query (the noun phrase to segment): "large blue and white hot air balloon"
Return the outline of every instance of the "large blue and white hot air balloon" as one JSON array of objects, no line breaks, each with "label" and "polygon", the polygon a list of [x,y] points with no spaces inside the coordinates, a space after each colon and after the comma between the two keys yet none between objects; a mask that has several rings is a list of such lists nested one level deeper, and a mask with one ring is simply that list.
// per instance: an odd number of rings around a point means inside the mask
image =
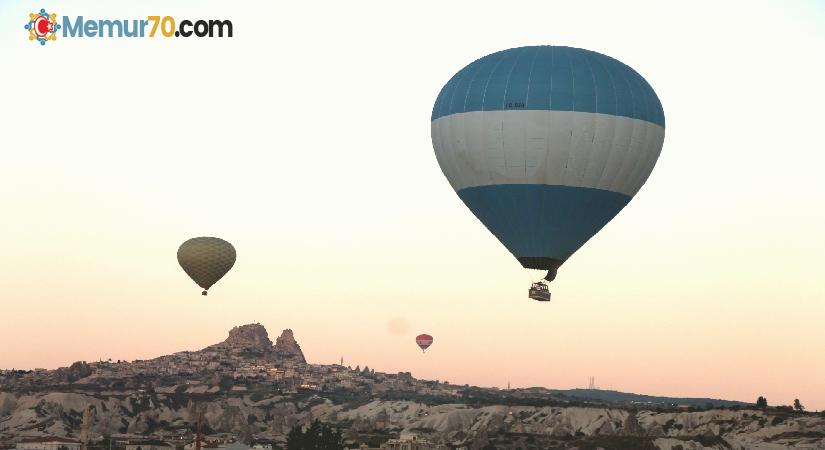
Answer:
[{"label": "large blue and white hot air balloon", "polygon": [[497,237],[525,268],[547,270],[546,280],[551,281],[562,264],[625,207],[645,182],[653,169],[663,145],[665,120],[661,103],[651,86],[633,69],[613,58],[585,49],[550,46],[534,46],[504,50],[481,58],[462,69],[441,89],[434,106],[431,121],[432,140],[436,156],[443,172],[459,196],[480,221]]}]

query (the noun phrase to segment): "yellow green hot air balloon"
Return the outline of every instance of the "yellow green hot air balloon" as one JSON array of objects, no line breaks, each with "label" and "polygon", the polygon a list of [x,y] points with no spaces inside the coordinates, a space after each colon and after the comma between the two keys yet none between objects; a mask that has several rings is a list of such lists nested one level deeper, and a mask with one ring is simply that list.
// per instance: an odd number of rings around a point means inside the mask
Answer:
[{"label": "yellow green hot air balloon", "polygon": [[204,289],[201,295],[207,295],[207,290],[225,275],[234,265],[236,258],[236,252],[233,246],[227,241],[214,237],[198,237],[187,240],[178,248],[177,257],[179,264],[191,279]]}]

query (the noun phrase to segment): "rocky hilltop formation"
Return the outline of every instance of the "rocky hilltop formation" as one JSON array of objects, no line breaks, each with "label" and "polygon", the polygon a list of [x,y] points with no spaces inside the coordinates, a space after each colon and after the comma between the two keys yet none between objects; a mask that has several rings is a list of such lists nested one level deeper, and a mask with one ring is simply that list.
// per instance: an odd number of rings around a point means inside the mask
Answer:
[{"label": "rocky hilltop formation", "polygon": [[273,343],[269,338],[268,333],[263,325],[257,323],[238,326],[231,329],[228,336],[223,342],[207,347],[202,351],[219,351],[228,352],[236,354],[251,354],[257,356],[265,356],[273,353]]},{"label": "rocky hilltop formation", "polygon": [[277,339],[274,348],[274,353],[277,359],[282,360],[291,360],[298,363],[306,363],[306,361],[300,347],[295,339],[291,329],[285,329]]},{"label": "rocky hilltop formation", "polygon": [[67,368],[60,368],[56,370],[55,377],[58,380],[62,382],[67,382],[71,383],[89,376],[93,372],[90,366],[84,361],[79,361],[72,364]]},{"label": "rocky hilltop formation", "polygon": [[203,349],[202,352],[214,351],[219,352],[224,352],[234,355],[261,358],[277,361],[289,361],[297,363],[306,363],[305,358],[297,342],[291,329],[285,329],[273,345],[264,326],[258,323],[238,326],[231,329],[226,340]]}]

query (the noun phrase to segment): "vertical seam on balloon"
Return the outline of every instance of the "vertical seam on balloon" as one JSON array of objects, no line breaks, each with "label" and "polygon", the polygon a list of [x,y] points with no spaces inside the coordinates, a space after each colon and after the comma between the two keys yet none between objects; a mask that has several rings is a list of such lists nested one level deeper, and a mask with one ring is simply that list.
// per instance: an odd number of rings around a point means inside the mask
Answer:
[{"label": "vertical seam on balloon", "polygon": [[[503,53],[502,51],[502,55],[496,63],[491,70],[484,87],[481,102],[481,110],[482,114],[485,111],[484,106],[486,99],[487,91],[489,87],[489,83],[498,67],[504,59]],[[504,148],[503,120],[503,119],[502,118],[500,125],[500,134],[499,132],[503,160],[504,164],[504,172],[506,178],[507,168],[507,161],[506,152]],[[492,174],[491,170],[489,174],[492,182]]]},{"label": "vertical seam on balloon", "polygon": [[657,134],[652,127],[653,123],[647,122],[645,125],[645,136],[641,148],[639,162],[632,172],[631,171],[630,182],[627,191],[635,194],[641,186],[638,181],[643,178],[649,167],[652,159],[649,151],[652,149],[652,143],[656,141]]},{"label": "vertical seam on balloon", "polygon": [[652,86],[645,78],[640,75],[645,85],[648,89],[651,94],[651,99],[654,117],[652,117],[651,121],[664,128],[665,125],[663,108],[660,100],[656,94]]},{"label": "vertical seam on balloon", "polygon": [[651,176],[663,148],[666,130],[665,127],[657,124],[657,125],[661,130],[660,134],[657,133],[655,144],[655,154],[650,158],[649,163],[642,177],[638,181],[638,187],[634,193],[634,195],[645,185],[650,176]]},{"label": "vertical seam on balloon", "polygon": [[573,65],[571,61],[570,54],[571,52],[567,51],[567,57],[570,69],[571,77],[571,107],[572,111],[576,111],[576,93],[575,89],[576,85],[575,80],[575,75],[573,69]]},{"label": "vertical seam on balloon", "polygon": [[[664,127],[663,125],[658,123],[659,113],[661,110],[658,98],[649,83],[639,74],[633,70],[639,84],[640,90],[645,93],[645,97],[646,117],[644,121],[649,124]],[[641,187],[639,180],[643,178],[646,180],[644,174],[649,166],[651,173],[653,167],[658,159],[658,153],[655,158],[648,158],[642,167],[635,168],[631,173],[631,183],[628,187],[629,192],[637,192]],[[646,152],[649,150],[647,141],[650,134],[650,125],[645,125],[645,141],[642,150]]]},{"label": "vertical seam on balloon", "polygon": [[641,119],[647,121],[651,121],[650,101],[650,94],[645,87],[646,82],[644,80],[641,75],[636,72],[631,67],[630,69],[635,76],[634,77],[640,92],[642,93],[642,97],[644,110]]},{"label": "vertical seam on balloon", "polygon": [[[586,228],[589,226],[593,215],[594,205],[597,201],[597,196],[589,196],[587,201],[575,209],[577,218],[577,221],[573,221],[568,225],[572,226],[575,223]],[[581,112],[576,115],[579,117],[585,117],[591,120],[593,124],[593,136],[586,159],[584,163],[584,168],[580,177],[576,182],[576,186],[580,187],[587,188],[584,184],[587,169],[594,151],[595,143],[596,128],[598,124],[596,120],[597,114],[595,113]],[[589,61],[590,53],[584,53],[580,55],[581,59],[590,72],[593,81],[594,99],[594,109],[598,112],[598,96],[596,79]],[[572,230],[565,230],[568,235],[572,233]]]},{"label": "vertical seam on balloon", "polygon": [[635,178],[632,191],[634,196],[638,192],[645,183],[650,175],[651,175],[660,154],[662,146],[659,143],[659,136],[657,128],[661,128],[663,133],[664,129],[661,125],[648,122],[647,127],[651,142],[646,143],[645,150],[647,151],[658,148],[659,152],[645,153],[648,157],[643,166]]},{"label": "vertical seam on balloon", "polygon": [[620,67],[626,70],[620,72],[627,83],[631,93],[631,104],[633,108],[631,122],[630,134],[628,140],[628,144],[626,152],[622,155],[620,161],[611,181],[612,186],[608,187],[617,191],[619,186],[618,185],[621,181],[619,177],[633,147],[634,137],[637,133],[638,119],[643,113],[642,111],[636,109],[636,103],[638,94],[644,94],[641,92],[637,92],[633,79],[632,72],[630,78],[626,77],[628,67],[619,61],[618,63],[625,67]]},{"label": "vertical seam on balloon", "polygon": [[[466,147],[467,143],[467,134],[466,119],[466,113],[457,113],[445,123],[447,126],[448,134],[450,138],[452,153],[451,157],[449,159],[449,163],[453,168],[455,175],[460,175],[462,184],[465,177],[459,168],[460,164],[460,153],[463,149],[453,141],[456,139],[460,139]],[[457,130],[456,123],[460,117],[462,126]]]},{"label": "vertical seam on balloon", "polygon": [[[623,180],[629,179],[629,174],[632,169],[627,169],[632,162],[635,145],[634,144],[634,137],[638,137],[639,133],[644,132],[644,124],[646,122],[639,119],[632,119],[633,126],[631,129],[631,136],[630,143],[628,147],[628,150],[623,159],[616,174],[616,178],[617,180],[615,188],[613,190],[617,192],[624,192],[627,190],[622,188]],[[629,172],[627,176],[622,176],[625,171]]]},{"label": "vertical seam on balloon", "polygon": [[[508,214],[509,215],[505,215],[504,226],[512,230],[522,232],[517,226],[513,216]],[[500,132],[502,151],[505,161],[505,178],[507,173],[506,158],[506,150],[504,147],[504,123],[502,119],[501,124],[501,134]],[[500,211],[506,211],[504,205],[506,202],[505,195],[493,196]],[[508,245],[504,246],[513,254]],[[503,118],[505,113],[503,110],[501,113]],[[508,188],[499,188],[503,190]]]},{"label": "vertical seam on balloon", "polygon": [[453,89],[453,90],[448,107],[447,114],[448,115],[452,113],[453,111],[453,106],[455,99],[456,94],[461,83],[467,75],[469,71],[469,70],[463,74],[461,78],[457,81]]},{"label": "vertical seam on balloon", "polygon": [[[447,110],[448,114],[452,112],[455,98],[455,95],[458,91],[461,83],[467,75],[469,71],[468,69],[456,82],[453,87],[453,91],[450,100]],[[448,126],[446,132],[447,135],[450,140],[450,149],[455,147],[452,143],[452,139],[454,139],[454,133],[451,131],[453,130],[452,121],[445,123],[450,126]],[[445,159],[449,162],[449,166],[452,166],[453,173],[457,174],[461,172],[455,169],[457,165],[454,161],[457,157],[457,155],[452,155],[452,157]],[[442,133],[442,139],[444,134]],[[443,138],[442,141],[443,144]]]},{"label": "vertical seam on balloon", "polygon": [[431,117],[431,121],[435,120],[439,117],[443,116],[444,106],[450,99],[446,98],[449,92],[451,98],[454,93],[451,84],[453,83],[453,79],[450,79],[447,84],[443,87],[436,100],[436,104],[433,109],[433,113]]},{"label": "vertical seam on balloon", "polygon": [[[548,119],[553,117],[554,113],[549,112],[553,110],[553,74],[555,70],[555,48],[551,46],[550,49],[550,60],[548,100]],[[555,205],[549,205],[542,201],[540,212],[541,216],[541,220],[540,224],[541,228],[545,233],[549,232],[545,219],[548,214],[555,214]],[[549,156],[550,137],[548,132],[548,136],[545,148],[545,164],[544,181],[548,181],[548,175],[547,171],[549,167],[549,163],[547,160]],[[545,215],[545,208],[548,207],[552,208]],[[552,120],[549,125],[552,129]]]},{"label": "vertical seam on balloon", "polygon": [[472,86],[477,76],[488,63],[489,56],[478,60],[478,68],[474,73],[467,86],[465,92],[465,96],[461,112],[467,113],[467,103]]},{"label": "vertical seam on balloon", "polygon": [[644,121],[639,124],[642,125],[644,132],[641,139],[635,165],[631,166],[627,177],[628,183],[624,190],[627,192],[633,192],[635,189],[636,181],[643,169],[647,164],[644,157],[646,156],[648,148],[648,143],[650,139],[650,122]]},{"label": "vertical seam on balloon", "polygon": [[[589,196],[586,204],[579,209],[579,225],[587,229],[591,229],[594,222],[594,217],[602,209],[602,199],[597,196]],[[597,112],[592,114],[586,113],[593,118],[594,123],[593,139],[591,143],[591,149],[590,153],[585,164],[585,170],[580,181],[579,185],[585,188],[592,189],[598,189],[598,180],[594,184],[597,186],[586,186],[585,183],[588,168],[596,149],[595,139],[597,132],[599,116],[606,115]],[[589,60],[590,53],[588,57],[584,58],[593,78],[594,84],[594,91],[598,91],[598,87],[593,70]],[[598,111],[598,99],[595,106],[596,111]],[[605,161],[605,168],[608,162]],[[597,93],[594,95],[597,97]]]},{"label": "vertical seam on balloon", "polygon": [[[431,117],[431,122],[444,115],[442,112],[444,108],[445,98],[456,76],[453,76],[441,90],[436,100]],[[449,93],[454,95],[454,90]]]},{"label": "vertical seam on balloon", "polygon": [[[566,159],[564,175],[562,178],[566,185],[571,185],[568,175],[572,174],[572,179],[573,183],[578,181],[574,168],[570,168],[571,160],[575,152],[576,147],[574,142],[578,141],[573,137],[577,136],[576,129],[577,119],[580,115],[572,114],[571,136]],[[570,53],[574,54],[577,52],[568,52],[568,59],[571,69],[571,77],[573,80],[573,97],[575,100],[575,78],[573,57]],[[575,101],[574,99],[573,110],[575,112]]]},{"label": "vertical seam on balloon", "polygon": [[630,157],[634,144],[634,137],[638,135],[638,129],[640,122],[638,119],[630,119],[631,121],[630,134],[628,140],[628,144],[626,152],[623,153],[617,165],[617,169],[611,181],[611,186],[606,188],[615,192],[621,192],[621,177],[624,169]]},{"label": "vertical seam on balloon", "polygon": [[[467,85],[465,89],[464,98],[461,110],[455,113],[466,113],[466,104],[471,88],[476,77],[485,66],[487,62],[485,57],[474,62],[477,66],[477,67]],[[457,82],[451,99],[447,115],[453,115],[453,106],[455,99],[455,94],[459,91]],[[453,161],[458,158],[454,151],[452,151],[450,157],[446,159],[451,162],[449,163],[454,169],[456,165]],[[453,129],[452,122],[447,123],[449,130],[447,130],[447,135],[452,139],[454,134],[450,131]],[[466,139],[466,126],[465,128],[465,141]],[[451,143],[450,148],[454,147]],[[455,173],[459,173],[457,170]]]},{"label": "vertical seam on balloon", "polygon": [[[448,158],[449,164],[456,175],[459,175],[463,173],[460,169],[460,153],[461,149],[454,142],[457,132],[463,134],[463,136],[459,136],[459,140],[463,138],[466,143],[467,139],[467,130],[466,126],[467,118],[467,113],[457,113],[445,122],[448,126],[447,128],[450,141],[450,148],[452,152],[449,159]],[[461,175],[462,181],[465,175]]]},{"label": "vertical seam on balloon", "polygon": [[[560,172],[560,179],[559,177],[560,184],[563,184],[571,155],[573,150],[573,139],[575,118],[571,115],[571,123],[570,136],[564,161],[565,161],[564,166]],[[575,77],[569,51],[566,51],[567,55],[568,66],[570,67],[571,81],[571,110],[575,113]],[[568,50],[566,46],[564,50]]]},{"label": "vertical seam on balloon", "polygon": [[618,120],[619,101],[617,91],[617,83],[610,71],[610,69],[600,60],[596,57],[595,61],[600,65],[607,75],[610,80],[613,90],[615,105],[614,115],[612,116],[613,126],[613,132],[611,140],[607,150],[607,154],[604,165],[598,177],[596,185],[593,187],[599,188],[605,172],[608,166],[612,152],[615,147],[615,139],[617,127],[619,119]]},{"label": "vertical seam on balloon", "polygon": [[643,125],[644,133],[637,158],[637,162],[628,175],[628,179],[629,183],[626,189],[626,192],[632,192],[636,191],[636,182],[649,162],[645,158],[647,155],[651,131],[651,127],[653,123],[644,120]]},{"label": "vertical seam on balloon", "polygon": [[[634,122],[633,132],[634,132],[641,126],[645,139],[647,135],[647,127],[642,124],[650,122],[649,98],[650,94],[645,88],[645,83],[640,75],[627,65],[629,70],[633,78],[633,80],[641,95],[644,110]],[[631,138],[631,144],[629,147],[627,155],[616,176],[620,175],[628,162],[633,149],[633,141]],[[631,168],[628,172],[628,178],[630,181],[631,176],[634,172],[635,168]],[[632,185],[628,185],[625,191],[629,192],[633,192]]]},{"label": "vertical seam on balloon", "polygon": [[[532,79],[532,76],[535,64],[539,51],[542,47],[534,47],[534,53],[532,62],[528,73],[528,77],[525,96],[524,105],[525,109],[528,107],[530,91],[530,87]],[[527,152],[526,148],[525,149],[525,154],[524,158],[525,168],[525,182],[529,179],[528,175],[527,162]],[[525,130],[525,148],[526,146],[527,142],[527,135]]]},{"label": "vertical seam on balloon", "polygon": [[529,102],[530,88],[533,72],[535,64],[539,51],[542,47],[535,47],[534,50],[535,50],[528,75],[527,87],[526,90],[525,99],[524,104],[526,109]]},{"label": "vertical seam on balloon", "polygon": [[[555,48],[551,46],[550,49],[550,61],[548,99],[548,108],[551,112],[553,109],[553,74],[555,70]],[[543,200],[540,208],[541,220],[540,225],[543,232],[550,232],[547,228],[545,219],[547,215],[555,213],[555,205],[548,205]],[[548,180],[548,163],[550,141],[548,132],[548,137],[545,146],[545,163],[544,182]],[[548,112],[548,118],[552,118],[554,113]],[[545,208],[548,207],[552,208],[545,215]],[[552,127],[552,120],[548,126]]]},{"label": "vertical seam on balloon", "polygon": [[549,86],[548,95],[548,109],[553,110],[552,94],[553,90],[553,73],[555,68],[554,59],[554,47],[550,46],[550,53],[551,58],[550,67]]},{"label": "vertical seam on balloon", "polygon": [[[631,116],[635,116],[628,119],[633,120],[636,115],[635,106],[635,97],[634,86],[626,76],[625,71],[621,70],[627,67],[618,66],[617,73],[620,75],[627,85],[631,98],[630,104],[632,109],[631,112]],[[618,170],[615,172],[610,180],[610,184],[605,183],[605,189],[610,189],[613,182],[620,174],[621,168],[627,155],[625,153],[621,158]],[[633,140],[633,136],[636,126],[635,120],[634,120],[630,129],[630,135],[628,139],[627,153],[629,153]],[[615,148],[616,138],[614,134],[614,146],[610,148]],[[614,65],[622,63],[615,61]]]},{"label": "vertical seam on balloon", "polygon": [[637,111],[637,105],[636,107],[637,98],[637,94],[635,90],[635,86],[632,82],[627,76],[627,69],[630,69],[622,63],[618,61],[614,62],[619,68],[618,72],[626,82],[628,86],[631,98],[631,109],[630,118],[637,118],[641,116],[641,111]]},{"label": "vertical seam on balloon", "polygon": [[[487,56],[478,60],[479,66],[468,83],[466,90],[462,109],[462,113],[467,114],[467,106],[466,106],[473,83],[484,66],[489,63],[489,59],[492,55]],[[489,157],[485,157],[485,167],[487,171],[487,178],[490,179],[491,184],[494,182],[492,172],[490,169]],[[482,122],[481,127],[482,128],[481,135],[481,145],[484,146],[486,142],[486,136],[484,136],[484,118],[482,114],[481,119]],[[481,149],[486,153],[486,148]],[[466,137],[466,126],[465,128],[465,139]],[[483,108],[483,101],[482,103],[482,110]]]},{"label": "vertical seam on balloon", "polygon": [[[510,82],[513,73],[520,59],[525,51],[525,49],[520,49],[516,58],[512,65],[512,66],[508,74],[504,84],[504,92],[502,98],[501,110],[505,110],[507,94],[509,92]],[[483,101],[482,106],[483,108]]]},{"label": "vertical seam on balloon", "polygon": [[[542,233],[539,224],[541,219],[537,209],[529,207],[533,205],[528,205],[528,211],[532,217],[529,218],[529,220],[534,221],[537,226],[533,226],[527,229],[533,234],[530,237],[530,241],[533,248],[538,248],[541,241],[540,237]],[[541,199],[541,194],[544,189],[538,185],[528,185],[531,186],[539,186],[533,189],[537,189],[540,194],[538,200],[531,201],[528,203],[537,203],[540,205],[544,203],[542,197]]]},{"label": "vertical seam on balloon", "polygon": [[[588,168],[596,148],[595,141],[598,126],[597,113],[593,113],[586,116],[592,118],[593,126],[593,136],[591,140],[590,149],[585,162],[584,167],[579,184],[583,184],[585,182]],[[596,112],[598,112],[598,87],[594,72],[589,60],[590,54],[582,54],[582,58],[590,71],[594,89],[595,107]]]},{"label": "vertical seam on balloon", "polygon": [[[520,59],[526,50],[523,48],[519,49],[518,53],[504,82],[504,90],[501,101],[501,110],[509,114],[505,108],[507,95],[509,91],[509,84],[513,73]],[[505,176],[507,176],[509,172],[507,165],[507,152],[504,143],[504,123],[502,120],[502,147],[504,151],[505,159]],[[482,100],[482,108],[484,108],[484,100]],[[526,157],[525,160],[525,168],[526,166]],[[486,96],[486,88],[485,90],[485,98]],[[488,80],[488,87],[489,85],[489,78]]]},{"label": "vertical seam on balloon", "polygon": [[[486,98],[487,90],[489,86],[489,83],[497,68],[501,63],[504,59],[504,52],[501,52],[501,55],[492,68],[484,86],[481,101],[481,107],[480,111],[485,111],[484,105]],[[465,102],[465,112],[466,110],[466,100]],[[468,90],[468,97],[469,95],[469,88]]]}]

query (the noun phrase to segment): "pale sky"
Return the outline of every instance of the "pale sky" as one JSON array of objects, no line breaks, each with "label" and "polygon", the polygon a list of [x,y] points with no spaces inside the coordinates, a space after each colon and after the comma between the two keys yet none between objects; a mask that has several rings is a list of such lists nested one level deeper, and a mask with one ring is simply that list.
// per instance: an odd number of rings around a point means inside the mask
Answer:
[{"label": "pale sky", "polygon": [[[822,182],[825,90],[825,4],[816,1],[730,2],[498,1],[400,2],[57,1],[0,3],[0,206],[0,368],[55,368],[79,360],[148,358],[219,342],[234,325],[260,321],[274,337],[291,327],[310,362],[346,362],[389,372],[410,370],[417,377],[488,386],[582,388],[592,374],[600,387],[656,395],[711,397],[752,401],[765,394],[770,404],[790,404],[797,397],[810,409],[825,409],[825,275],[825,187]],[[526,299],[529,277],[508,252],[465,207],[441,173],[430,142],[430,115],[437,93],[456,71],[478,58],[501,49],[536,44],[579,46],[615,57],[641,72],[660,96],[668,123],[663,151],[650,179],[626,209],[560,269],[549,305]],[[232,19],[236,36],[230,39],[60,39],[43,47],[27,40],[27,14],[41,7],[61,15],[106,19],[169,15],[179,19]],[[218,236],[233,243],[239,255],[234,269],[204,297],[176,263],[177,246],[194,236]],[[414,344],[414,335],[427,332],[436,340],[425,356]]]}]

